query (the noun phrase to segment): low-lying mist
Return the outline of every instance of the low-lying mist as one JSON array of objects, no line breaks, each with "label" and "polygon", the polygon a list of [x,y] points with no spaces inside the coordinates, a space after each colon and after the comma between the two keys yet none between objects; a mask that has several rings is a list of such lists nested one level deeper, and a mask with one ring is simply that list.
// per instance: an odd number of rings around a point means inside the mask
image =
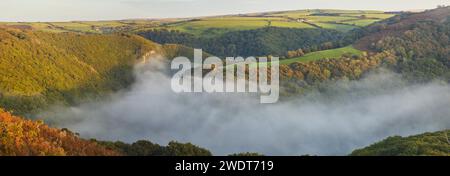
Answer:
[{"label": "low-lying mist", "polygon": [[310,93],[294,100],[279,102],[275,104],[260,104],[258,97],[242,94],[214,94],[174,93],[170,87],[170,78],[163,70],[162,64],[156,63],[136,68],[137,82],[130,90],[118,93],[102,102],[88,103],[75,107],[56,107],[40,115],[44,117],[51,116],[48,120],[60,127],[64,127],[80,133],[82,137],[106,140],[132,142],[142,139],[146,139],[164,145],[173,140],[192,143],[211,150],[216,156],[240,152],[257,152],[269,155],[345,155],[357,148],[368,145],[392,135],[409,135],[450,128],[450,87],[443,83],[432,83],[424,85],[409,85],[403,82],[399,75],[382,70],[368,75],[360,81],[342,81],[332,84],[322,93]]}]

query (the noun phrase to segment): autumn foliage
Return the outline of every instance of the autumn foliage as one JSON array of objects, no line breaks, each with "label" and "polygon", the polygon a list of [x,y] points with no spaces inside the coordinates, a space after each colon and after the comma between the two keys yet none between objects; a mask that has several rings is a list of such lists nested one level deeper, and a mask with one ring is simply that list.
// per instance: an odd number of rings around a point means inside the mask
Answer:
[{"label": "autumn foliage", "polygon": [[0,156],[108,156],[121,155],[117,152],[103,147],[94,142],[81,139],[78,136],[67,130],[62,130],[50,127],[46,125],[41,121],[33,121],[14,116],[0,108]]}]

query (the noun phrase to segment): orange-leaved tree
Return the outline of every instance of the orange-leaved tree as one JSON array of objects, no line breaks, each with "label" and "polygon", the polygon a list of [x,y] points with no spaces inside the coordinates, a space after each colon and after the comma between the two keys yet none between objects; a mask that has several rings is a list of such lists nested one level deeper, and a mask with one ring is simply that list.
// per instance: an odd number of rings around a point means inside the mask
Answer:
[{"label": "orange-leaved tree", "polygon": [[106,156],[121,155],[121,153],[104,147],[92,141],[81,139],[75,134],[67,130],[62,130],[50,127],[46,125],[41,121],[37,121],[27,120],[20,117],[14,116],[0,108],[0,156],[78,156]]}]

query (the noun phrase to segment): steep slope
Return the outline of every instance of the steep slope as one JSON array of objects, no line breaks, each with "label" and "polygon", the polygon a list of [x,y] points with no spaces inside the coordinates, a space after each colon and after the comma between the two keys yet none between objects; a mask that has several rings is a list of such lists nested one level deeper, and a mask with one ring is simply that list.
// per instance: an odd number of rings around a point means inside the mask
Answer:
[{"label": "steep slope", "polygon": [[349,33],[349,40],[356,40],[353,46],[360,50],[367,51],[368,55],[358,56],[344,56],[337,58],[320,60],[306,63],[298,63],[299,61],[280,66],[282,81],[282,94],[290,95],[304,92],[310,89],[318,89],[317,85],[330,80],[349,79],[351,80],[358,79],[366,73],[378,67],[384,67],[400,74],[408,81],[412,83],[425,83],[437,80],[446,82],[450,82],[450,7],[443,7],[423,12],[404,14],[374,24],[360,30],[356,30]]},{"label": "steep slope", "polygon": [[54,33],[4,27],[0,27],[0,106],[17,114],[29,116],[38,110],[53,104],[73,105],[88,99],[98,99],[109,93],[126,88],[132,84],[134,80],[133,68],[135,64],[153,56],[159,55],[169,58],[180,56],[193,57],[193,48],[176,45],[163,46],[136,35],[122,34],[108,34]]},{"label": "steep slope", "polygon": [[403,14],[372,25],[363,30],[363,37],[357,41],[355,45],[358,49],[371,51],[374,52],[387,50],[391,50],[395,51],[397,55],[404,57],[413,57],[418,58],[428,56],[444,57],[445,52],[447,55],[449,51],[450,20],[449,22],[450,11],[450,7],[443,7],[418,13]]},{"label": "steep slope", "polygon": [[364,148],[353,151],[351,155],[356,156],[450,156],[450,130],[428,133],[407,137],[402,137],[398,136],[390,137],[382,141],[369,146]]},{"label": "steep slope", "polygon": [[371,52],[389,52],[397,56],[398,62],[393,69],[398,72],[403,74],[409,80],[415,82],[427,82],[436,79],[450,81],[450,7],[442,7],[437,9],[429,10],[424,12],[401,15],[368,27],[364,32],[364,37],[357,41],[355,46],[360,49],[367,50]]},{"label": "steep slope", "polygon": [[42,123],[24,119],[10,114],[2,109],[0,109],[0,156],[47,156],[51,155],[66,156],[106,156],[121,155],[121,153],[106,148],[94,142],[81,139],[75,134],[67,130],[63,130],[52,128]]},{"label": "steep slope", "polygon": [[211,37],[196,36],[191,34],[185,33],[179,31],[155,30],[142,31],[137,34],[153,41],[164,44],[180,44],[191,47],[198,48],[202,48],[207,52],[221,57],[240,56],[261,56],[268,55],[283,56],[289,51],[301,48],[310,51],[314,51],[326,48],[326,49],[349,45],[351,41],[345,40],[345,34],[336,30],[322,29],[299,29],[289,28],[268,27],[258,29],[239,31],[228,32],[217,36]]},{"label": "steep slope", "polygon": [[57,102],[65,104],[73,104],[84,98],[96,98],[103,94],[125,88],[132,83],[133,79],[132,71],[134,63],[138,62],[143,56],[147,56],[151,53],[163,53],[161,46],[137,36],[129,35],[87,35],[71,33],[49,33],[0,27],[0,105],[9,110],[13,110],[20,114],[28,113],[40,107]]}]

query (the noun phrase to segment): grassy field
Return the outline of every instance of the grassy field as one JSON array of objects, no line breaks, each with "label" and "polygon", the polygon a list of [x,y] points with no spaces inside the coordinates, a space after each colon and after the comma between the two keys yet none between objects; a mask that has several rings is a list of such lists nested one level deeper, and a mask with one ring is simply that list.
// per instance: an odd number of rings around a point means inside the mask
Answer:
[{"label": "grassy field", "polygon": [[80,32],[87,33],[85,32],[96,33],[101,33],[98,31],[93,30],[92,25],[82,23],[78,22],[54,22],[50,23],[38,22],[28,22],[14,23],[16,22],[6,23],[5,22],[2,24],[6,25],[21,26],[28,26],[34,29],[34,30],[50,32]]},{"label": "grassy field", "polygon": [[86,24],[79,22],[57,22],[55,23],[50,23],[50,24],[62,29],[70,31],[81,32],[86,32],[95,33],[99,33],[93,29],[92,26],[93,25]]},{"label": "grassy field", "polygon": [[393,16],[393,14],[387,14],[381,11],[340,10],[300,10],[296,11],[275,12],[265,13],[260,13],[241,15],[212,17],[208,17],[188,20],[184,19],[136,20],[100,21],[83,21],[61,22],[36,22],[30,23],[4,22],[0,22],[0,25],[24,25],[29,26],[36,30],[52,32],[70,32],[93,33],[100,33],[121,32],[126,31],[133,32],[151,29],[165,28],[171,30],[178,30],[196,35],[209,36],[219,35],[230,31],[247,30],[261,28],[269,26],[288,28],[318,28],[333,29],[344,32],[356,28],[366,26],[380,20],[388,18]]},{"label": "grassy field", "polygon": [[196,19],[196,20],[181,22],[177,22],[163,26],[163,28],[177,30],[197,35],[208,35],[211,31],[208,29],[215,29],[218,34],[230,31],[255,29],[269,26],[291,28],[314,28],[319,27],[327,29],[333,29],[345,32],[358,27],[366,26],[380,20],[394,16],[380,11],[339,10],[300,10],[298,11],[275,12],[259,14],[255,14],[236,16],[215,17]]},{"label": "grassy field", "polygon": [[312,23],[314,24],[321,27],[321,28],[328,29],[334,29],[339,31],[346,32],[351,30],[355,28],[356,28],[356,26],[343,24],[328,23],[322,22],[318,22],[316,23]]},{"label": "grassy field", "polygon": [[305,55],[301,57],[288,59],[280,60],[280,64],[284,64],[285,65],[290,64],[296,62],[306,62],[323,59],[328,58],[338,58],[345,54],[359,55],[363,55],[363,51],[358,50],[352,47],[353,46],[348,46],[346,47],[340,48],[327,50],[314,52],[306,54]]},{"label": "grassy field", "polygon": [[283,18],[273,17],[219,17],[215,18],[208,18],[179,23],[179,22],[171,24],[163,27],[165,28],[172,29],[197,35],[208,35],[209,29],[214,29],[220,33],[224,33],[229,31],[248,30],[266,27],[269,26],[281,27],[292,28],[315,28],[312,26],[304,23],[298,22]]},{"label": "grassy field", "polygon": [[15,26],[27,26],[32,28],[36,30],[48,32],[53,32],[57,33],[61,32],[65,32],[66,31],[61,29],[55,28],[50,24],[49,23],[33,22],[34,23],[26,22],[0,22],[0,25]]},{"label": "grassy field", "polygon": [[[316,28],[309,24],[291,19],[286,18],[274,17],[229,17],[225,18],[215,18],[203,19],[181,23],[176,23],[173,25],[168,25],[164,28],[178,30],[184,32],[190,33],[196,35],[206,35],[208,29],[214,29],[226,32],[230,31],[247,30],[261,28],[269,26],[275,27],[294,28]],[[351,17],[324,17],[314,16],[312,18],[318,21],[329,22],[335,21],[337,19],[343,20],[356,19]],[[346,24],[336,27],[332,25],[325,26],[324,28],[341,30],[346,31],[355,27]],[[348,26],[345,28],[340,26]],[[310,22],[314,23],[313,21]]]},{"label": "grassy field", "polygon": [[361,20],[356,20],[346,21],[340,22],[342,23],[352,25],[361,26],[361,27],[369,25],[376,22],[380,21],[382,19],[359,19]]},{"label": "grassy field", "polygon": [[81,21],[77,23],[91,26],[104,27],[117,27],[126,25],[128,25],[120,21]]},{"label": "grassy field", "polygon": [[352,16],[361,17],[359,16],[363,15],[367,18],[373,18],[384,19],[389,18],[395,16],[394,14],[377,13],[376,13],[363,13],[359,14],[345,14],[348,16]]},{"label": "grassy field", "polygon": [[[357,55],[359,56],[363,55],[364,52],[356,49],[352,46],[349,46],[341,48],[326,50],[309,53],[301,57],[286,59],[280,60],[279,63],[281,65],[288,65],[297,62],[307,62],[319,60],[329,58],[339,58],[345,54]],[[257,64],[251,64],[250,67],[256,67],[258,64],[261,68],[267,66],[266,63],[261,63],[261,62]],[[227,69],[233,68],[231,67],[233,66],[229,65],[224,67]]]},{"label": "grassy field", "polygon": [[26,26],[30,27],[35,30],[39,31],[54,32],[68,32],[91,33],[104,33],[119,32],[119,29],[125,29],[125,31],[131,32],[138,29],[144,29],[157,26],[161,23],[149,20],[124,20],[122,21],[83,21],[61,22],[0,22],[0,25],[15,26]]}]

